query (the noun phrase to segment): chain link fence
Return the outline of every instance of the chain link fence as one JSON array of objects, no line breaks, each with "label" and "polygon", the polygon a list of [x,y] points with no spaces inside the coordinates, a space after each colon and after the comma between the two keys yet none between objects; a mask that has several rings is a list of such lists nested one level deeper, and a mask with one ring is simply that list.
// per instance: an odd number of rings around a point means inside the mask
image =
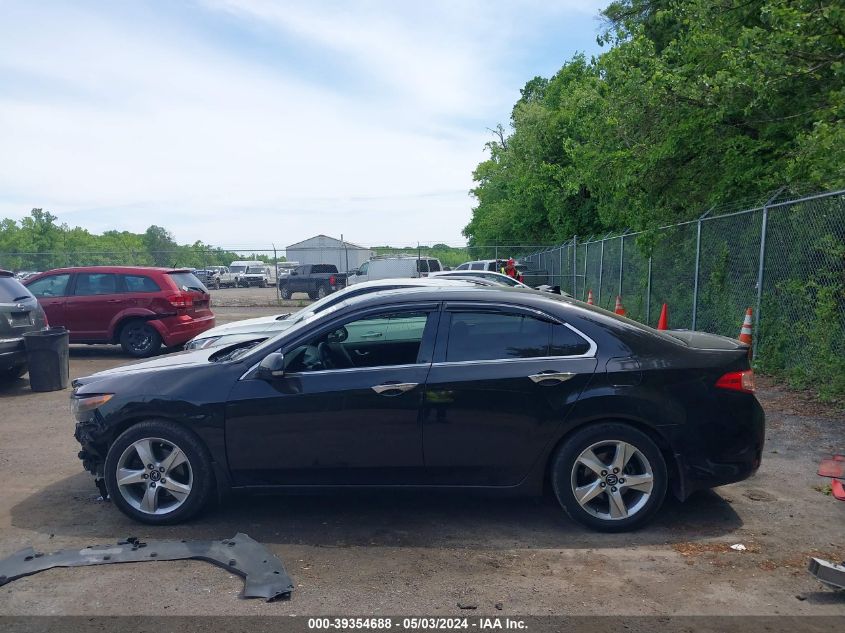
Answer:
[{"label": "chain link fence", "polygon": [[[612,310],[619,295],[629,316],[655,327],[663,304],[667,303],[670,328],[696,329],[737,338],[746,308],[754,308],[754,352],[758,369],[787,377],[800,386],[811,382],[825,396],[845,395],[845,191],[835,191],[780,202],[775,196],[762,206],[722,214],[707,213],[697,220],[648,231],[580,240],[576,237],[563,245],[524,256],[522,260],[544,273],[546,281],[585,301],[590,290],[597,305]],[[562,267],[547,264],[562,261]]]}]

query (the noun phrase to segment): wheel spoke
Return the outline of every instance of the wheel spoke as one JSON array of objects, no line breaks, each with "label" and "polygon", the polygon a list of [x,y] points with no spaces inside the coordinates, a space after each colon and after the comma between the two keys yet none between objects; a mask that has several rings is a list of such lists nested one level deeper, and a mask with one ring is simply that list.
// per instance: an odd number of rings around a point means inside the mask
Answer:
[{"label": "wheel spoke", "polygon": [[575,488],[574,493],[577,501],[583,506],[600,494],[604,491],[601,486],[601,480],[597,479],[595,481],[589,484]]},{"label": "wheel spoke", "polygon": [[616,451],[613,460],[611,464],[611,468],[619,470],[615,472],[622,472],[624,470],[635,451],[634,447],[625,442],[616,442]]},{"label": "wheel spoke", "polygon": [[646,493],[651,493],[653,486],[653,476],[647,472],[646,474],[634,475],[626,475],[624,478],[626,482],[618,484],[622,488],[627,488]]},{"label": "wheel spoke", "polygon": [[134,448],[140,459],[144,467],[150,464],[156,465],[156,461],[153,455],[151,442],[148,438],[135,442]]},{"label": "wheel spoke", "polygon": [[187,461],[187,458],[181,449],[174,446],[170,454],[160,463],[165,468],[165,472],[168,472]]},{"label": "wheel spoke", "polygon": [[139,470],[120,468],[117,472],[117,485],[122,486],[141,483],[145,483],[145,479],[143,477],[146,471],[144,470]]},{"label": "wheel spoke", "polygon": [[160,489],[158,486],[154,487],[151,485],[146,488],[145,493],[141,501],[140,508],[143,511],[151,514],[156,512],[158,508],[158,494]]},{"label": "wheel spoke", "polygon": [[618,489],[616,492],[608,492],[610,515],[612,519],[622,519],[628,517],[628,510],[621,493]]},{"label": "wheel spoke", "polygon": [[593,471],[597,475],[601,476],[602,471],[606,471],[608,466],[602,463],[592,450],[587,450],[578,457],[578,462]]},{"label": "wheel spoke", "polygon": [[173,495],[177,500],[182,501],[187,497],[191,490],[191,486],[174,481],[171,479],[167,479],[163,485],[165,489]]}]

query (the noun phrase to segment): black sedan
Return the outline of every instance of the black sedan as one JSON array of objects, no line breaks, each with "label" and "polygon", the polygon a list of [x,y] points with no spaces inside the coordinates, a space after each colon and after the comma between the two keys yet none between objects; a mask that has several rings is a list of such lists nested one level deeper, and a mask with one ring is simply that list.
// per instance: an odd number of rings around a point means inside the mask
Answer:
[{"label": "black sedan", "polygon": [[747,346],[732,339],[696,332],[660,332],[573,299],[507,289],[422,288],[379,292],[353,298],[302,322],[264,343],[185,352],[77,379],[72,399],[83,464],[123,513],[148,524],[175,523],[195,515],[225,490],[326,490],[356,486],[453,488],[539,495],[547,483],[572,518],[597,530],[618,531],[639,527],[657,513],[668,490],[682,500],[695,490],[740,481],[758,469],[764,440],[764,414],[754,395]]}]

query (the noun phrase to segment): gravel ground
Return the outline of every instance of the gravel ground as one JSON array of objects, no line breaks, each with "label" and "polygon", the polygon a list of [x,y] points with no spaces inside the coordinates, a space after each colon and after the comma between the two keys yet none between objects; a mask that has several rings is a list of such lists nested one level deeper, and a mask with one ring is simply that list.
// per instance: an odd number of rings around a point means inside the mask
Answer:
[{"label": "gravel ground", "polygon": [[[842,412],[763,380],[758,395],[767,412],[769,429],[763,465],[755,479],[696,495],[682,505],[669,499],[655,524],[632,535],[591,534],[568,520],[551,498],[503,500],[466,495],[389,493],[283,497],[238,497],[189,525],[155,528],[134,524],[97,496],[91,477],[80,469],[65,392],[31,393],[26,378],[0,389],[0,471],[4,480],[0,500],[0,557],[29,545],[44,551],[109,543],[130,536],[151,539],[221,539],[242,531],[267,545],[284,561],[297,587],[291,600],[272,603],[236,599],[243,581],[220,569],[201,562],[157,562],[47,571],[0,587],[0,614],[259,614],[263,615],[316,614],[468,614],[456,605],[478,606],[473,615],[618,614],[661,615],[700,614],[845,615],[845,593],[826,589],[804,572],[809,555],[845,559],[845,505],[822,493],[825,481],[814,474],[822,454],[845,450],[845,425]],[[72,378],[128,362],[117,347],[72,347]],[[217,307],[219,322],[280,312],[279,308]],[[214,302],[259,301],[274,289],[215,291]],[[746,552],[731,550],[734,543],[744,543]]]}]

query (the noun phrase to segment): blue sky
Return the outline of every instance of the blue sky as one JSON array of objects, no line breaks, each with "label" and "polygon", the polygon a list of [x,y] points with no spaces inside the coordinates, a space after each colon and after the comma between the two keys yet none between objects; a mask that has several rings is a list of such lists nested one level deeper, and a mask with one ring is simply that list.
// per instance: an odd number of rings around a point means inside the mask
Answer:
[{"label": "blue sky", "polygon": [[294,2],[281,0],[101,1],[0,0],[0,217],[21,218],[33,207],[47,208],[65,222],[97,232],[110,229],[142,231],[152,223],[167,227],[180,242],[202,241],[224,246],[265,247],[292,243],[321,232],[364,244],[463,243],[461,230],[471,218],[471,172],[483,157],[489,129],[506,120],[522,86],[534,75],[551,76],[575,51],[597,54],[598,10],[606,3],[589,0],[505,0]]}]

